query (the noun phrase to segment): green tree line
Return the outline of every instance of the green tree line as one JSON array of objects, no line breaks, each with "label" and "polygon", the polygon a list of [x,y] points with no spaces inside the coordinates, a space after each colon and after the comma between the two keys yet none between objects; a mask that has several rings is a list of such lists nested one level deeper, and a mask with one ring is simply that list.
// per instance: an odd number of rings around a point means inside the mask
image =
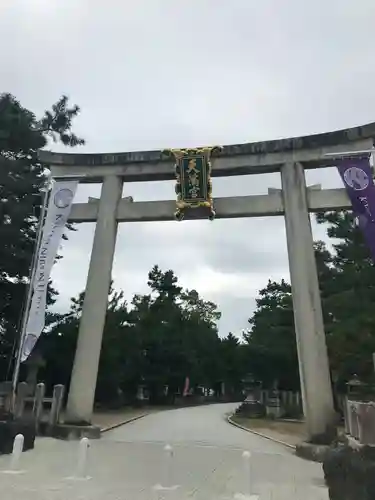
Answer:
[{"label": "green tree line", "polygon": [[[102,345],[96,395],[98,402],[109,403],[116,401],[119,392],[125,396],[126,401],[134,401],[140,384],[146,388],[151,402],[161,402],[173,399],[175,394],[182,393],[186,378],[190,380],[190,389],[207,388],[219,394],[224,383],[228,394],[240,393],[243,369],[239,365],[240,342],[232,334],[222,340],[218,335],[217,322],[221,315],[214,303],[202,299],[196,290],[183,290],[172,270],[163,271],[155,265],[148,275],[149,294],[134,296],[130,304],[125,301],[122,292],[117,292],[111,287]],[[39,345],[47,362],[43,372],[43,378],[51,383],[69,384],[84,296],[83,291],[78,298],[72,299],[70,311],[61,317],[49,332],[43,335]],[[166,387],[168,387],[168,398],[166,398]]]}]

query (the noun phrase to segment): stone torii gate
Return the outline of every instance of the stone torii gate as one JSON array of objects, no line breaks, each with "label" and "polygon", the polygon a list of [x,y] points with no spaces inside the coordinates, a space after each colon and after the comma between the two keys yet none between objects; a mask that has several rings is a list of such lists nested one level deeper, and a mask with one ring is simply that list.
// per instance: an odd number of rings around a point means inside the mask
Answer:
[{"label": "stone torii gate", "polygon": [[[303,407],[310,438],[325,432],[333,422],[334,413],[331,383],[309,212],[352,208],[344,189],[321,190],[320,186],[306,187],[304,169],[334,166],[341,152],[367,150],[372,148],[375,135],[375,123],[359,127],[317,135],[237,145],[225,146],[218,157],[212,159],[212,177],[280,172],[283,190],[269,189],[268,194],[220,198],[214,199],[217,218],[284,216],[292,290]],[[77,178],[83,183],[102,183],[101,199],[73,205],[70,220],[74,222],[96,222],[95,232],[67,408],[67,422],[76,423],[91,422],[98,368],[116,240],[118,222],[161,221],[174,220],[175,201],[132,202],[129,198],[122,199],[123,182],[175,180],[174,163],[171,159],[166,160],[160,151],[134,152],[114,154],[64,154],[40,151],[40,161],[52,170],[52,177]]]}]

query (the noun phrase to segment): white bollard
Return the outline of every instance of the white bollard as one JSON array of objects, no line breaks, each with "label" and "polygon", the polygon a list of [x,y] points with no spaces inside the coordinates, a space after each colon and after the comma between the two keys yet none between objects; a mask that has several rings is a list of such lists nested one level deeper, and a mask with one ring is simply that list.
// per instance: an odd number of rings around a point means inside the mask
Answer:
[{"label": "white bollard", "polygon": [[173,484],[172,472],[174,455],[173,449],[168,443],[164,448],[164,461],[162,484],[158,484],[154,486],[154,490],[175,490],[180,486]]},{"label": "white bollard", "polygon": [[87,468],[88,456],[88,452],[90,445],[89,439],[87,438],[82,438],[79,444],[78,455],[77,466],[76,470],[75,477],[81,479],[87,479]]},{"label": "white bollard", "polygon": [[259,495],[252,495],[252,485],[251,462],[251,453],[248,451],[244,451],[242,455],[243,467],[243,493],[237,493],[233,496],[235,500],[259,500]]},{"label": "white bollard", "polygon": [[10,463],[10,470],[15,471],[17,471],[19,467],[19,464],[24,445],[24,437],[22,434],[18,434],[15,438],[14,440],[12,453]]},{"label": "white bollard", "polygon": [[20,470],[19,469],[19,465],[24,446],[24,437],[22,434],[18,434],[15,438],[13,444],[13,448],[12,453],[10,458],[9,469],[1,472],[5,473],[14,474],[24,472]]},{"label": "white bollard", "polygon": [[169,445],[167,444],[164,448],[165,455],[164,470],[164,486],[168,487],[171,486],[172,474],[172,465],[174,455],[173,448]]},{"label": "white bollard", "polygon": [[88,438],[82,438],[79,443],[78,450],[78,454],[75,473],[73,475],[65,479],[69,480],[87,480],[92,479],[87,475],[88,452],[90,446],[90,442]]}]

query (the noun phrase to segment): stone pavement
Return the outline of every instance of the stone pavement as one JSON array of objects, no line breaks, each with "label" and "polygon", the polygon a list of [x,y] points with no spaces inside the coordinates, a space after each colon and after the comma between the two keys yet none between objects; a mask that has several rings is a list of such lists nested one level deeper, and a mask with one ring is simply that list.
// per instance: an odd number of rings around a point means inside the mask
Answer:
[{"label": "stone pavement", "polygon": [[[328,495],[323,483],[322,469],[319,464],[304,461],[294,456],[290,450],[231,426],[224,419],[225,413],[231,411],[234,405],[214,405],[210,406],[175,410],[154,414],[109,432],[101,440],[92,442],[89,452],[88,473],[92,479],[84,480],[70,479],[76,468],[78,446],[77,442],[61,442],[48,439],[39,439],[35,450],[22,455],[20,466],[25,472],[11,475],[0,473],[1,500],[187,500],[217,500],[234,499],[236,493],[244,493],[248,476],[244,477],[243,450],[251,451],[251,474],[254,494],[259,494],[259,500],[328,500]],[[174,454],[169,472],[169,483],[177,488],[172,491],[156,491],[154,486],[167,481],[166,455],[163,449],[167,442],[173,447]],[[2,456],[0,460],[0,470],[6,469],[10,458]]]}]

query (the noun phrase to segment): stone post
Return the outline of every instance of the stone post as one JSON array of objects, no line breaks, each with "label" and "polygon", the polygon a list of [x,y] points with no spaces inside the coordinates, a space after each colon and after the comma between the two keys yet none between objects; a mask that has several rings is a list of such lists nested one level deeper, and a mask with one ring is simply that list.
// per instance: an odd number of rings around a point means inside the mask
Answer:
[{"label": "stone post", "polygon": [[293,300],[294,316],[303,404],[304,413],[307,425],[309,438],[325,433],[330,429],[334,422],[334,408],[325,335],[318,279],[308,207],[304,171],[303,166],[298,163],[289,163],[282,166],[281,172],[288,254]]},{"label": "stone post", "polygon": [[64,385],[59,384],[54,386],[53,394],[52,403],[50,411],[48,423],[50,427],[59,424],[61,411],[63,406],[65,389]]},{"label": "stone post", "polygon": [[25,398],[27,397],[29,390],[28,384],[25,382],[20,382],[18,385],[17,389],[16,400],[15,408],[16,408],[15,414],[16,418],[20,418],[23,416],[25,404]]},{"label": "stone post", "polygon": [[223,382],[221,382],[220,395],[222,397],[226,396],[225,395],[225,383]]},{"label": "stone post", "polygon": [[26,381],[30,389],[30,393],[34,395],[37,385],[38,375],[39,369],[45,366],[45,361],[39,350],[36,348],[32,353],[26,363],[27,365],[27,374]]},{"label": "stone post", "polygon": [[139,384],[137,391],[137,398],[139,401],[143,401],[145,399],[144,390],[144,386],[140,385]]},{"label": "stone post", "polygon": [[92,416],[99,361],[108,301],[108,294],[110,285],[117,232],[117,207],[122,194],[123,180],[119,177],[111,175],[104,178],[101,192],[101,196],[98,206],[98,214],[91,257],[87,281],[82,314],[70,388],[68,397],[66,422],[73,423],[90,423]]},{"label": "stone post", "polygon": [[45,385],[44,383],[39,383],[36,387],[33,409],[33,415],[35,419],[36,432],[38,435],[39,431],[39,427],[41,419],[42,419],[44,407]]}]

